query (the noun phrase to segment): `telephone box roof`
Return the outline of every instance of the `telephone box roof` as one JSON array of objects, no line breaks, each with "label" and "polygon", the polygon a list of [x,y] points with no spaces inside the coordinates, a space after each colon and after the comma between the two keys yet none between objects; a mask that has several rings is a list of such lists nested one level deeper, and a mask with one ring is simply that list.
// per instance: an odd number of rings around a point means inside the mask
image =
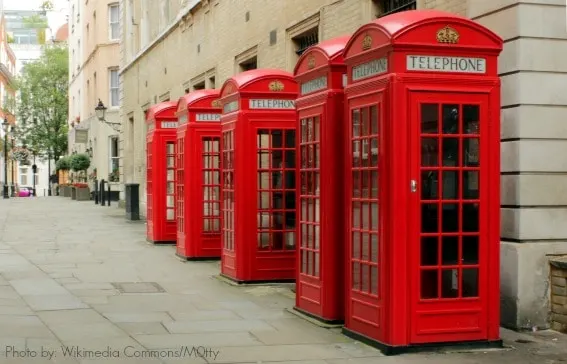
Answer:
[{"label": "telephone box roof", "polygon": [[175,118],[174,114],[177,106],[177,102],[172,101],[163,102],[158,104],[153,105],[148,109],[147,114],[146,121],[151,121],[157,118]]},{"label": "telephone box roof", "polygon": [[[294,75],[288,72],[278,69],[255,69],[253,70],[245,71],[235,75],[225,81],[221,90],[221,96],[225,96],[232,93],[240,91],[260,81],[277,78],[295,84]],[[227,85],[231,85],[231,92],[225,92]]]},{"label": "telephone box roof", "polygon": [[[346,58],[350,57],[353,42],[358,41],[358,37],[363,33],[373,29],[378,29],[389,39],[389,43],[394,44],[398,42],[407,42],[414,43],[417,45],[424,45],[424,32],[429,34],[426,26],[436,24],[459,24],[465,28],[469,28],[471,32],[484,35],[482,39],[467,39],[462,46],[469,46],[502,50],[502,38],[487,28],[476,22],[468,18],[451,13],[437,10],[409,10],[395,13],[377,19],[360,27],[353,35],[351,39],[345,48],[344,54]],[[405,35],[414,34],[409,38]]]},{"label": "telephone box roof", "polygon": [[344,35],[339,37],[334,38],[323,41],[313,46],[308,48],[301,56],[297,62],[294,71],[294,75],[300,73],[301,66],[303,65],[305,59],[310,56],[314,53],[318,53],[322,54],[325,59],[330,63],[334,61],[341,63],[343,63],[343,51],[350,39],[352,35]]},{"label": "telephone box roof", "polygon": [[220,90],[216,89],[203,89],[194,91],[182,96],[178,101],[178,106],[177,108],[178,110],[181,103],[185,103],[184,108],[188,107],[204,98],[211,97],[220,97]]}]

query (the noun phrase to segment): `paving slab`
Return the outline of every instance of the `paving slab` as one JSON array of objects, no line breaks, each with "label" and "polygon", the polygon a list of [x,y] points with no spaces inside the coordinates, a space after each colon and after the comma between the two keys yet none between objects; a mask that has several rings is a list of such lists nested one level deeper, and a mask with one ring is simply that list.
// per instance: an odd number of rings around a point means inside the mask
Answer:
[{"label": "paving slab", "polygon": [[216,363],[244,363],[253,361],[260,362],[279,361],[290,362],[302,360],[319,360],[343,358],[352,358],[349,354],[336,347],[336,345],[324,344],[308,344],[304,345],[276,345],[264,346],[242,347],[228,347],[214,346],[213,350],[219,350],[219,356],[213,361]]},{"label": "paving slab", "polygon": [[154,322],[171,321],[172,319],[170,315],[165,312],[150,312],[146,313],[104,313],[103,315],[109,320],[115,323],[132,323],[141,322],[139,323],[148,322]]},{"label": "paving slab", "polygon": [[122,322],[117,324],[117,326],[130,335],[155,335],[170,334],[161,322]]},{"label": "paving slab", "polygon": [[187,334],[146,335],[134,335],[133,337],[146,348],[167,348],[183,346],[183,345],[212,347],[214,345],[220,345],[226,347],[234,346],[239,347],[244,347],[261,345],[261,342],[248,333],[239,333],[209,333]]},{"label": "paving slab", "polygon": [[69,292],[53,279],[45,278],[43,279],[29,279],[13,280],[10,282],[18,294],[22,296],[41,295],[65,295],[69,293]]},{"label": "paving slab", "polygon": [[[169,315],[176,321],[201,321],[224,320],[232,320],[241,319],[243,318],[234,312],[226,310],[189,310],[184,312],[168,311]],[[262,318],[261,316],[256,318]]]},{"label": "paving slab", "polygon": [[56,325],[73,323],[79,325],[89,323],[107,323],[108,321],[103,315],[92,309],[77,309],[75,310],[68,310],[48,311],[38,312],[38,316],[42,321],[48,325]]},{"label": "paving slab", "polygon": [[169,332],[174,334],[207,333],[234,332],[266,331],[277,331],[274,327],[263,321],[259,320],[223,320],[201,321],[196,321],[190,320],[188,321],[165,321],[163,324]]},{"label": "paving slab", "polygon": [[76,340],[88,340],[102,338],[109,338],[129,336],[125,332],[109,322],[105,322],[85,323],[79,324],[72,322],[62,324],[53,324],[49,326],[52,331],[60,340],[64,342]]},{"label": "paving slab", "polygon": [[29,306],[35,311],[67,310],[72,309],[79,309],[88,308],[90,307],[78,298],[70,294],[58,295],[44,295],[40,296],[36,295],[28,296],[22,296]]}]

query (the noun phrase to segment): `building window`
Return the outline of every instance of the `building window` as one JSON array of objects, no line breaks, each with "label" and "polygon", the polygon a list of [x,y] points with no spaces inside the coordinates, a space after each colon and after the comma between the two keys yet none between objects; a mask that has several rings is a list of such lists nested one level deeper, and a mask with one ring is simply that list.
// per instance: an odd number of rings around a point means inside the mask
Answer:
[{"label": "building window", "polygon": [[293,42],[295,43],[296,48],[295,53],[300,56],[310,47],[318,43],[318,28],[315,28],[297,37],[293,38]]},{"label": "building window", "polygon": [[28,168],[20,168],[20,185],[23,186],[27,186],[28,182],[28,175],[27,177],[28,172]]},{"label": "building window", "polygon": [[193,90],[198,90],[205,89],[205,82],[203,81],[193,85]]},{"label": "building window", "polygon": [[239,65],[241,72],[250,70],[257,69],[257,57],[255,56],[242,62]]},{"label": "building window", "polygon": [[319,41],[319,27],[320,23],[319,12],[303,20],[286,30],[286,69],[293,69],[295,66],[299,57],[310,47],[317,44]]},{"label": "building window", "polygon": [[35,173],[34,176],[34,181],[35,185],[38,185],[39,183],[39,177],[38,173]]},{"label": "building window", "polygon": [[380,17],[388,15],[393,13],[410,10],[416,10],[416,0],[373,0],[374,10],[376,14],[376,17]]},{"label": "building window", "polygon": [[113,178],[108,177],[114,180],[111,182],[117,182],[119,173],[119,155],[118,140],[118,136],[111,136],[109,139],[109,171]]},{"label": "building window", "polygon": [[117,4],[111,4],[113,5],[109,5],[109,36],[110,40],[118,40],[120,37],[119,20],[119,5]]},{"label": "building window", "polygon": [[111,69],[110,71],[109,69],[110,88],[109,86],[110,94],[109,98],[110,100],[110,106],[113,107],[118,107],[119,105],[119,79],[118,70],[116,69]]}]

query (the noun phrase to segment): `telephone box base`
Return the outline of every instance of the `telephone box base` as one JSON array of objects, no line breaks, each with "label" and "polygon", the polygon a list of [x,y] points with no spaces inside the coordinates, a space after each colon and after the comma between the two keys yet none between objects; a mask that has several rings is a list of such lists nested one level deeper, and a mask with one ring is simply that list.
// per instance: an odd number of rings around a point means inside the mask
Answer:
[{"label": "telephone box base", "polygon": [[295,279],[291,279],[269,280],[240,280],[221,273],[220,275],[219,273],[219,278],[223,280],[228,281],[227,283],[238,285],[264,285],[268,284],[287,283],[295,283]]},{"label": "telephone box base", "polygon": [[185,256],[178,253],[176,253],[176,256],[182,260],[185,261],[219,261],[221,258],[217,256],[218,257],[195,257]]},{"label": "telephone box base", "polygon": [[386,356],[391,356],[409,353],[430,352],[438,352],[443,350],[452,349],[468,350],[479,349],[499,349],[504,347],[502,340],[488,341],[490,340],[457,342],[436,343],[402,346],[394,346],[377,341],[366,336],[352,331],[344,327],[341,332],[346,336],[356,340],[362,342],[379,350]]},{"label": "telephone box base", "polygon": [[176,241],[155,241],[150,239],[146,239],[147,242],[156,245],[176,245]]},{"label": "telephone box base", "polygon": [[318,326],[327,328],[334,327],[340,327],[344,325],[344,320],[334,319],[326,319],[306,311],[294,305],[293,309],[288,311]]}]

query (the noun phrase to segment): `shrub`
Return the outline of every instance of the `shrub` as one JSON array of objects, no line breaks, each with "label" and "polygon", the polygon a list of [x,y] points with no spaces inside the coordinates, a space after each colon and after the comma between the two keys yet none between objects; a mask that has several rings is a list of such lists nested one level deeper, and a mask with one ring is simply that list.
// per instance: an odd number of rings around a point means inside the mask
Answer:
[{"label": "shrub", "polygon": [[70,162],[70,166],[73,171],[84,171],[88,169],[90,165],[90,159],[88,155],[83,153],[81,154],[75,154],[71,156]]},{"label": "shrub", "polygon": [[86,183],[75,183],[72,185],[76,188],[87,188],[88,186],[88,184]]},{"label": "shrub", "polygon": [[70,163],[68,155],[63,157],[56,161],[56,170],[69,170],[70,168]]}]

